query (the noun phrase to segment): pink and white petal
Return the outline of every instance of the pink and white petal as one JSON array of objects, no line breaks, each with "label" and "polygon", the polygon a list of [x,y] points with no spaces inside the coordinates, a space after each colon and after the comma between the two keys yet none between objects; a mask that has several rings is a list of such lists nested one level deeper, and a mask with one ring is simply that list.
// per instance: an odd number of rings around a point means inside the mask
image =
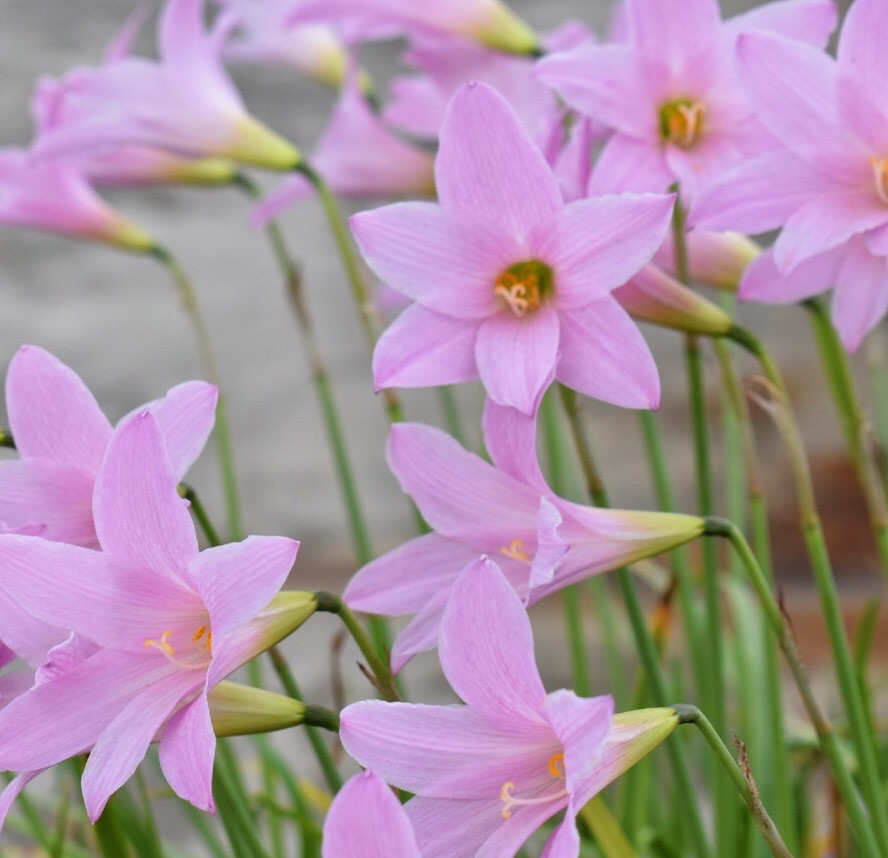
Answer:
[{"label": "pink and white petal", "polygon": [[832,319],[846,350],[852,352],[857,349],[867,333],[874,328],[883,317],[888,307],[888,261],[882,256],[873,256],[862,241],[854,241],[838,269],[836,287],[832,305]]},{"label": "pink and white petal", "polygon": [[404,491],[413,499],[432,528],[443,536],[468,545],[480,551],[498,552],[500,546],[509,545],[512,540],[535,534],[539,492],[495,468],[478,456],[465,450],[451,437],[440,430],[418,424],[398,423],[391,428],[387,449],[388,464]]},{"label": "pink and white petal", "polygon": [[661,53],[669,57],[682,56],[688,53],[690,41],[692,46],[714,42],[719,36],[721,21],[717,0],[661,0],[653,5],[642,0],[626,0],[626,12],[630,40],[639,50]]},{"label": "pink and white petal", "polygon": [[432,203],[398,203],[352,216],[349,222],[361,252],[370,267],[383,282],[431,310],[459,319],[481,319],[497,311],[498,305],[494,292],[496,277],[523,257],[520,244],[490,220],[484,221],[482,212],[452,212]]},{"label": "pink and white petal", "polygon": [[[35,618],[27,612],[11,597],[0,588],[0,641],[16,655],[21,658],[33,668],[38,668],[45,660],[48,652],[55,646],[63,642],[68,635],[67,630],[58,628]],[[0,666],[7,662],[0,661]]]},{"label": "pink and white petal", "polygon": [[847,249],[843,245],[828,252],[814,256],[796,266],[788,277],[777,268],[773,255],[773,249],[768,249],[746,267],[738,288],[738,297],[742,300],[753,300],[770,304],[785,304],[796,303],[833,287],[837,271]]},{"label": "pink and white petal", "polygon": [[71,632],[64,641],[53,646],[46,652],[44,659],[35,672],[34,683],[38,685],[55,680],[69,673],[89,658],[99,652],[101,647],[77,633]]},{"label": "pink and white petal", "polygon": [[2,832],[6,817],[13,803],[26,785],[46,769],[39,769],[32,771],[27,771],[17,775],[6,785],[0,795],[0,832]]},{"label": "pink and white petal", "polygon": [[159,759],[164,776],[176,794],[199,809],[214,814],[215,808],[212,793],[212,777],[216,740],[213,730],[205,690],[198,697],[174,714],[165,727],[160,740]]},{"label": "pink and white petal", "polygon": [[88,757],[81,783],[88,818],[94,823],[101,814],[110,796],[132,775],[158,731],[182,698],[193,690],[195,685],[202,682],[203,677],[198,674],[179,670],[143,689],[117,712],[98,738]]},{"label": "pink and white petal", "polygon": [[662,242],[671,222],[675,197],[671,195],[627,195],[601,196],[583,200],[567,205],[554,217],[540,224],[528,240],[535,257],[546,261],[555,273],[553,300],[559,312],[585,306],[602,297],[625,282],[649,261]]},{"label": "pink and white petal", "polygon": [[390,661],[392,672],[398,674],[415,655],[438,647],[441,618],[453,587],[447,586],[441,588],[430,597],[396,638],[392,646]]},{"label": "pink and white petal", "polygon": [[565,785],[568,792],[573,795],[592,774],[603,754],[614,710],[614,700],[609,694],[591,698],[578,697],[572,690],[561,689],[552,693],[546,697],[544,708],[548,719],[564,750]]},{"label": "pink and white petal", "polygon": [[546,695],[535,662],[533,639],[530,623],[521,600],[494,562],[482,557],[467,566],[455,583],[442,619],[439,641],[439,654],[443,671],[454,690],[481,717],[508,730],[536,729],[545,722],[541,712],[541,703]]},{"label": "pink and white petal", "polygon": [[[860,80],[845,69],[841,69],[837,84],[837,94],[840,116],[850,132],[856,136],[877,157],[881,157],[888,142],[888,112],[883,105],[881,96],[874,100],[873,90],[868,81]],[[873,169],[868,159],[861,158],[858,165],[858,173],[856,177],[865,186],[874,186]]]},{"label": "pink and white petal", "polygon": [[865,88],[873,105],[877,109],[884,101],[884,86],[888,76],[888,58],[884,49],[885,6],[878,0],[857,0],[849,9],[843,24],[837,51],[838,64],[844,74],[860,82],[861,87]]},{"label": "pink and white petal", "polygon": [[557,567],[571,546],[559,534],[559,529],[562,523],[562,517],[558,509],[544,496],[540,503],[537,530],[537,550],[532,561],[528,584],[528,596],[536,589],[552,581]]},{"label": "pink and white petal", "polygon": [[7,532],[22,532],[22,526],[35,525],[41,529],[31,533],[51,540],[90,547],[97,545],[91,502],[95,477],[81,468],[49,461],[0,461],[0,530]]},{"label": "pink and white petal", "polygon": [[544,304],[520,319],[506,309],[483,321],[478,331],[475,349],[475,360],[481,380],[489,396],[500,405],[513,407],[527,415],[535,415],[543,394],[553,378],[559,351],[559,314],[551,304]]},{"label": "pink and white petal", "polygon": [[[468,800],[415,796],[403,806],[410,822],[423,858],[452,858],[458,854],[476,856],[492,832],[504,824],[501,813],[503,803],[496,797]],[[515,855],[516,850],[499,852],[498,855]],[[529,830],[525,838],[531,834]]]},{"label": "pink and white petal", "polygon": [[164,397],[144,406],[153,413],[165,440],[167,453],[174,475],[180,481],[202,451],[213,428],[219,392],[215,385],[197,381],[184,383],[170,389]]},{"label": "pink and white petal", "polygon": [[419,304],[414,304],[402,312],[380,337],[373,354],[373,371],[374,387],[377,392],[385,387],[423,387],[459,383],[473,380],[478,377],[474,354],[479,322],[454,318],[431,311]]},{"label": "pink and white petal", "polygon": [[590,196],[619,193],[665,193],[676,180],[666,162],[662,146],[657,143],[617,133],[607,142],[595,163],[590,178],[588,192]]},{"label": "pink and white petal", "polygon": [[185,577],[195,588],[201,597],[209,615],[215,648],[229,632],[252,618],[268,604],[283,585],[294,563],[299,543],[288,538],[268,536],[251,536],[243,541],[209,548],[203,551],[188,564]]},{"label": "pink and white petal", "polygon": [[155,667],[144,655],[102,650],[63,676],[35,687],[18,697],[0,711],[0,769],[26,771],[51,766],[69,757],[88,751],[115,717],[133,698],[146,691],[146,685],[153,685],[174,674],[186,674],[164,659],[159,659]]},{"label": "pink and white petal", "polygon": [[342,598],[351,609],[388,616],[397,616],[418,611],[440,590],[449,588],[466,565],[478,556],[479,551],[433,532],[411,540],[365,565],[350,579]]},{"label": "pink and white petal", "polygon": [[606,297],[583,308],[561,314],[561,354],[555,376],[560,382],[585,395],[627,408],[651,409],[658,407],[660,392],[658,372],[649,348],[636,325],[614,298]]},{"label": "pink and white petal", "polygon": [[727,32],[738,33],[758,31],[771,32],[780,36],[806,43],[818,48],[825,48],[830,35],[837,25],[837,9],[832,0],[777,0],[735,16],[725,23]]},{"label": "pink and white petal", "polygon": [[11,360],[7,375],[6,390],[8,415],[17,450],[23,459],[42,459],[79,468],[88,473],[97,473],[111,434],[111,426],[91,393],[76,373],[48,352],[36,346],[27,345],[20,348]]},{"label": "pink and white petal", "polygon": [[696,145],[689,149],[673,145],[666,146],[665,155],[667,164],[678,183],[683,203],[692,211],[697,197],[701,189],[714,180],[718,179],[730,167],[744,161],[744,157],[739,148],[734,134],[730,133],[712,133],[705,135]]},{"label": "pink and white petal", "polygon": [[322,845],[322,858],[422,858],[408,816],[392,790],[375,772],[367,770],[352,777],[341,789],[333,799],[324,822]]},{"label": "pink and white petal", "polygon": [[[568,802],[567,797],[563,795],[550,801],[543,801],[539,804],[520,807],[512,811],[511,817],[490,830],[489,836],[475,854],[475,858],[497,858],[504,855],[515,855],[530,836],[548,819],[565,808]],[[558,791],[560,783],[548,778],[543,789],[537,789],[535,793],[526,794],[531,798],[544,798],[554,791]]]},{"label": "pink and white petal", "polygon": [[[14,699],[29,690],[34,684],[34,672],[29,668],[6,670],[0,676],[0,710]],[[0,822],[0,828],[2,828],[2,822]]]},{"label": "pink and white petal", "polygon": [[498,796],[504,781],[539,780],[539,771],[558,748],[549,726],[516,732],[505,725],[490,724],[466,706],[438,706],[365,700],[346,707],[341,714],[340,738],[347,753],[366,768],[374,770],[387,782],[411,792],[430,797],[471,799]]},{"label": "pink and white petal", "polygon": [[816,255],[830,250],[844,243],[853,236],[884,225],[888,223],[888,208],[873,193],[846,193],[816,196],[804,203],[788,220],[774,246],[774,262],[784,274],[790,274],[796,265]]},{"label": "pink and white petal", "polygon": [[563,204],[557,181],[541,152],[533,142],[508,102],[487,84],[472,82],[460,88],[451,100],[440,134],[440,142],[435,167],[435,183],[441,205],[456,217],[470,217],[474,220],[495,225],[517,240],[523,239],[540,220],[557,211]]},{"label": "pink and white petal", "polygon": [[111,557],[140,565],[172,579],[183,579],[189,562],[199,554],[196,533],[185,501],[177,492],[178,480],[166,451],[164,438],[158,423],[150,411],[144,410],[121,421],[109,443],[105,459],[96,481],[93,506],[97,534],[103,550]]},{"label": "pink and white petal", "polygon": [[485,447],[491,460],[497,468],[518,480],[544,493],[551,493],[541,471],[536,450],[536,419],[510,407],[498,404],[487,396],[483,409],[482,426]]},{"label": "pink and white petal", "polygon": [[563,819],[552,832],[546,842],[540,858],[576,858],[579,853],[580,843],[579,834],[576,824],[576,810],[570,801]]}]

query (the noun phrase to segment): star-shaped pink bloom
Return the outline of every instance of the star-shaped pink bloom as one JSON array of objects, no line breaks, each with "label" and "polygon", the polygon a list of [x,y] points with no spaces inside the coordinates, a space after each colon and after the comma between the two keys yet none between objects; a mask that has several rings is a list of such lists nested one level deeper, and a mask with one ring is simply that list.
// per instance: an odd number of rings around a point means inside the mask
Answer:
[{"label": "star-shaped pink bloom", "polygon": [[501,858],[512,856],[539,826],[562,809],[566,814],[550,836],[543,853],[548,858],[577,858],[580,843],[574,817],[586,802],[670,733],[678,721],[673,709],[650,710],[613,717],[612,697],[581,698],[569,690],[545,692],[535,661],[531,626],[518,596],[494,563],[484,557],[470,564],[456,582],[442,622],[439,652],[444,675],[465,705],[440,706],[362,701],[342,711],[340,736],[347,753],[389,782],[416,795],[405,806],[422,858],[448,858],[457,854]]},{"label": "star-shaped pink bloom", "polygon": [[176,493],[177,478],[158,421],[147,409],[123,420],[110,441],[96,484],[93,504],[95,525],[101,551],[20,535],[0,535],[0,589],[35,618],[90,642],[98,650],[16,698],[0,712],[0,770],[24,772],[20,780],[71,756],[90,752],[82,782],[88,816],[95,821],[111,794],[132,774],[152,741],[159,735],[161,767],[174,792],[203,809],[212,811],[211,778],[215,745],[206,692],[231,672],[271,644],[263,611],[283,584],[295,558],[298,543],[282,537],[257,537],[199,552],[195,531],[185,501]]},{"label": "star-shaped pink bloom", "polygon": [[556,177],[508,104],[491,88],[481,83],[464,86],[453,98],[441,134],[435,174],[439,203],[404,203],[354,215],[350,222],[364,258],[383,282],[416,301],[382,335],[373,358],[375,387],[442,385],[481,378],[490,398],[533,415],[546,388],[555,378],[582,393],[627,407],[654,408],[659,402],[659,380],[653,358],[638,329],[609,293],[646,264],[663,239],[672,213],[672,195],[606,196],[565,204]]}]

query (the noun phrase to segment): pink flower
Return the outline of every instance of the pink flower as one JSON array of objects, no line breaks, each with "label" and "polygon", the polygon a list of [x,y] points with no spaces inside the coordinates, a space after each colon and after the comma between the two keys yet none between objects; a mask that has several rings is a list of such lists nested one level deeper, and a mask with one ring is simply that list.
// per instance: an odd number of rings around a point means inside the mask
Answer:
[{"label": "pink flower", "polygon": [[495,564],[484,557],[471,563],[456,582],[441,624],[440,659],[447,680],[466,705],[437,706],[365,701],[348,706],[341,714],[341,739],[348,753],[387,781],[415,794],[405,807],[423,858],[459,855],[511,857],[541,824],[563,809],[567,813],[549,837],[544,854],[550,858],[576,858],[580,846],[574,818],[585,803],[671,732],[679,720],[672,709],[631,713],[625,722],[614,717],[612,697],[581,698],[566,689],[546,694],[535,663],[531,627],[520,600]]},{"label": "pink flower", "polygon": [[322,858],[421,858],[407,814],[393,791],[373,771],[365,771],[351,778],[335,796],[325,818],[322,845]]},{"label": "pink flower", "polygon": [[242,664],[270,645],[262,612],[283,583],[294,561],[298,543],[282,537],[256,537],[200,552],[187,506],[176,491],[177,478],[157,419],[147,409],[125,419],[112,436],[96,483],[93,512],[101,551],[20,535],[0,535],[0,589],[40,621],[72,631],[97,647],[97,651],[15,699],[0,712],[0,769],[31,773],[78,754],[90,751],[82,782],[88,816],[95,821],[109,797],[133,772],[153,739],[160,734],[160,765],[174,792],[199,807],[212,812],[211,777],[215,744],[206,692]]},{"label": "pink flower", "polygon": [[539,78],[558,91],[569,105],[615,130],[596,164],[590,183],[590,192],[639,191],[664,191],[677,181],[684,201],[692,204],[698,190],[732,165],[778,144],[759,120],[738,79],[733,58],[733,45],[739,33],[761,30],[778,32],[822,47],[836,23],[836,10],[831,0],[793,0],[771,3],[723,23],[716,0],[625,0],[627,43],[587,47],[541,59],[538,69]]},{"label": "pink flower", "polygon": [[539,470],[534,445],[535,421],[488,402],[484,417],[485,444],[494,465],[467,451],[442,431],[418,424],[400,423],[392,427],[387,448],[388,463],[405,493],[411,497],[434,532],[414,539],[375,560],[358,571],[345,590],[344,599],[352,609],[387,615],[416,614],[392,646],[392,668],[399,671],[413,655],[436,645],[440,618],[456,578],[465,565],[484,552],[496,558],[519,597],[529,605],[579,580],[672,548],[700,535],[703,520],[692,516],[583,507],[559,498],[547,486]]},{"label": "pink flower", "polygon": [[44,158],[120,146],[152,147],[195,158],[213,157],[226,158],[271,169],[292,170],[302,157],[289,143],[248,114],[220,59],[222,45],[235,20],[227,14],[220,17],[211,33],[205,31],[202,16],[203,0],[168,0],[160,18],[158,35],[160,62],[131,57],[113,60],[101,68],[72,70],[57,85],[54,123],[40,137],[34,150]]},{"label": "pink flower", "polygon": [[740,296],[770,303],[794,302],[835,286],[832,318],[846,348],[853,351],[888,309],[888,115],[882,94],[888,82],[888,68],[883,47],[888,28],[880,0],[856,0],[848,12],[840,37],[837,60],[802,44],[763,34],[745,35],[737,48],[740,72],[764,122],[786,148],[731,171],[701,199],[695,222],[706,228],[759,232],[785,226],[772,249],[749,267],[740,286]]},{"label": "pink flower", "polygon": [[350,222],[364,258],[382,281],[415,301],[381,337],[373,357],[375,387],[445,385],[480,377],[491,399],[533,415],[545,389],[555,378],[582,393],[627,407],[655,408],[659,399],[659,379],[650,351],[633,323],[609,293],[646,263],[662,240],[671,217],[673,198],[665,195],[602,197],[565,204],[555,176],[507,103],[489,86],[468,84],[455,95],[443,128],[435,167],[439,204],[405,203],[355,215]]},{"label": "pink flower", "polygon": [[53,161],[35,163],[24,150],[7,149],[0,151],[0,225],[25,227],[76,238],[108,243],[129,250],[146,253],[154,246],[153,239],[132,222],[106,204],[95,192],[75,165]]}]

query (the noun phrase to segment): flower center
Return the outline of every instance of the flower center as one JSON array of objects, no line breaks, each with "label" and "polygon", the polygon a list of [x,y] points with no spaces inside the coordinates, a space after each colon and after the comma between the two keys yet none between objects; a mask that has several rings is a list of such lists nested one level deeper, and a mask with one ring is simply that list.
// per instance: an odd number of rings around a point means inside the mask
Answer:
[{"label": "flower center", "polygon": [[175,650],[169,641],[172,635],[172,630],[163,630],[160,640],[148,639],[144,640],[144,646],[158,650],[172,663],[186,670],[203,670],[210,664],[210,652],[212,644],[212,634],[205,625],[198,627],[191,638],[191,653],[197,652],[200,657],[197,661],[183,661],[175,655]]},{"label": "flower center", "polygon": [[664,104],[659,110],[659,127],[661,138],[664,142],[672,143],[684,149],[688,149],[694,146],[702,134],[705,111],[704,105],[700,102],[689,99],[677,99]]},{"label": "flower center", "polygon": [[[499,798],[503,804],[501,815],[503,819],[511,818],[513,806],[536,805],[544,804],[564,798],[567,794],[567,790],[563,787],[550,794],[534,798],[515,798],[511,793],[516,788],[513,782],[507,781],[502,786]],[[565,781],[565,775],[563,768],[564,764],[564,753],[559,753],[550,758],[547,765],[548,772],[556,780]]]},{"label": "flower center", "polygon": [[529,558],[525,550],[523,542],[521,539],[515,539],[507,546],[501,546],[500,551],[502,554],[513,559],[527,562]]},{"label": "flower center", "polygon": [[874,185],[876,193],[882,202],[888,204],[888,158],[882,158],[870,157],[869,162],[872,168],[873,172]]},{"label": "flower center", "polygon": [[549,266],[539,260],[529,260],[511,265],[495,279],[494,295],[517,317],[523,317],[529,312],[536,310],[540,305],[541,301],[552,293],[554,282],[553,271]]}]

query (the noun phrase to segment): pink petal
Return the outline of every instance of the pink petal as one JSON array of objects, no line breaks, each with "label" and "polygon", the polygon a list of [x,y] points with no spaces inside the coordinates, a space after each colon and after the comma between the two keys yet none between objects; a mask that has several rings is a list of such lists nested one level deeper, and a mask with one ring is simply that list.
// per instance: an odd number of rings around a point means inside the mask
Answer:
[{"label": "pink petal", "polygon": [[167,455],[163,436],[157,422],[150,411],[144,410],[121,421],[108,447],[105,460],[96,482],[93,506],[97,533],[103,550],[116,559],[132,562],[174,579],[184,577],[187,565],[198,553],[197,537],[185,501],[179,496],[176,487],[178,482]]},{"label": "pink petal", "polygon": [[435,168],[436,187],[441,205],[458,217],[470,216],[476,220],[498,226],[520,241],[539,221],[557,211],[563,204],[556,180],[542,154],[532,141],[509,105],[493,88],[481,83],[469,83],[461,88],[452,99],[440,133],[440,143]]},{"label": "pink petal", "polygon": [[550,491],[541,472],[536,451],[536,419],[510,407],[500,405],[488,397],[485,401],[482,422],[485,449],[494,465],[500,470],[520,481],[546,494]]},{"label": "pink petal", "polygon": [[475,358],[481,380],[489,396],[499,404],[513,407],[528,415],[535,414],[543,394],[553,378],[559,349],[559,314],[551,304],[544,304],[522,318],[515,317],[510,311],[504,310],[485,320],[478,330],[475,352]]},{"label": "pink petal", "polygon": [[778,0],[747,11],[730,19],[726,24],[726,30],[736,33],[758,31],[772,32],[783,37],[807,43],[819,48],[825,48],[830,35],[837,25],[837,9],[832,0]]},{"label": "pink petal", "polygon": [[439,430],[417,424],[399,423],[392,426],[387,447],[388,464],[403,489],[416,503],[424,517],[434,529],[444,537],[468,544],[479,551],[499,552],[499,546],[508,546],[513,540],[535,533],[539,494],[533,489],[493,467],[479,457],[465,450],[447,434]]},{"label": "pink petal", "polygon": [[209,615],[214,642],[220,643],[225,635],[254,616],[267,605],[283,585],[294,563],[299,543],[284,537],[252,536],[243,541],[210,548],[200,553],[188,566],[187,578],[199,592]]},{"label": "pink petal", "polygon": [[541,706],[545,694],[536,665],[530,623],[520,599],[495,564],[485,557],[469,564],[456,581],[443,616],[439,638],[439,655],[444,673],[456,693],[477,713],[506,730],[535,729],[542,723]]},{"label": "pink petal", "polygon": [[721,21],[717,0],[661,0],[654,4],[640,0],[626,0],[626,12],[631,42],[643,51],[655,51],[669,57],[682,56],[698,45],[718,39]]},{"label": "pink petal", "polygon": [[419,387],[451,384],[475,380],[478,376],[474,353],[479,323],[435,313],[419,304],[414,304],[403,311],[378,340],[373,357],[373,374],[375,391],[388,387]]},{"label": "pink petal", "polygon": [[836,289],[832,307],[833,322],[847,351],[852,352],[857,349],[867,333],[874,328],[883,317],[888,307],[888,263],[884,257],[872,255],[862,241],[853,242],[839,268]]},{"label": "pink petal", "polygon": [[675,180],[665,160],[663,147],[645,140],[639,140],[617,132],[606,143],[593,168],[589,183],[589,195],[620,193],[666,192]]},{"label": "pink petal", "polygon": [[194,700],[176,713],[165,727],[161,738],[159,755],[161,767],[164,775],[176,794],[198,808],[212,814],[215,810],[212,794],[212,777],[216,740],[212,727],[205,690]]},{"label": "pink petal", "polygon": [[414,833],[406,814],[395,794],[378,775],[371,771],[365,771],[351,778],[333,799],[324,822],[322,849],[322,858],[421,858]]},{"label": "pink petal", "polygon": [[528,594],[552,580],[556,569],[564,556],[569,550],[570,546],[559,534],[559,529],[562,523],[562,517],[556,506],[543,496],[540,503],[537,530],[537,550],[533,558],[528,583]]},{"label": "pink petal", "polygon": [[816,255],[797,265],[789,275],[784,275],[776,266],[772,249],[767,250],[746,267],[738,288],[738,297],[742,300],[753,300],[771,304],[781,304],[796,303],[831,288],[834,284],[836,272],[845,252],[846,247],[842,246],[826,253]]},{"label": "pink petal", "polygon": [[555,271],[554,301],[559,311],[571,310],[588,305],[624,283],[650,259],[662,242],[671,221],[674,204],[674,195],[623,195],[595,197],[567,205],[553,218],[539,225],[529,239],[535,256],[546,261]]},{"label": "pink petal", "polygon": [[23,346],[11,360],[7,376],[6,391],[10,426],[19,452],[23,459],[42,459],[79,468],[93,475],[98,471],[112,428],[91,393],[75,373],[51,354],[36,346]]},{"label": "pink petal", "polygon": [[57,628],[34,618],[4,591],[0,589],[0,640],[17,656],[23,659],[33,668],[39,667],[45,660],[50,649],[59,644],[67,637],[67,630]]},{"label": "pink petal", "polygon": [[14,801],[26,785],[46,769],[40,769],[38,770],[23,772],[12,779],[4,788],[0,795],[0,832],[2,832],[6,817]]},{"label": "pink petal", "polygon": [[654,408],[658,406],[660,393],[658,372],[650,351],[635,323],[613,298],[605,297],[599,301],[561,316],[561,356],[557,367],[556,378],[573,389],[589,396],[627,408]]},{"label": "pink petal", "polygon": [[849,78],[857,80],[859,84],[868,94],[872,105],[882,105],[884,98],[884,87],[888,77],[888,59],[884,47],[885,7],[879,0],[856,0],[848,10],[842,27],[837,54],[839,67]]},{"label": "pink petal", "polygon": [[117,714],[101,734],[90,752],[82,778],[82,789],[88,817],[93,824],[101,814],[109,798],[133,773],[147,752],[148,746],[163,723],[180,700],[202,681],[202,677],[186,671],[177,671],[137,693]]},{"label": "pink petal", "polygon": [[418,611],[408,624],[397,636],[392,646],[390,661],[393,673],[398,674],[415,655],[436,648],[438,644],[441,619],[452,588],[447,586],[436,591]]},{"label": "pink petal", "polygon": [[343,599],[351,609],[391,616],[412,613],[421,609],[431,597],[443,588],[449,588],[465,565],[478,556],[478,551],[434,533],[430,533],[411,540],[365,565],[352,577],[343,594]]}]

